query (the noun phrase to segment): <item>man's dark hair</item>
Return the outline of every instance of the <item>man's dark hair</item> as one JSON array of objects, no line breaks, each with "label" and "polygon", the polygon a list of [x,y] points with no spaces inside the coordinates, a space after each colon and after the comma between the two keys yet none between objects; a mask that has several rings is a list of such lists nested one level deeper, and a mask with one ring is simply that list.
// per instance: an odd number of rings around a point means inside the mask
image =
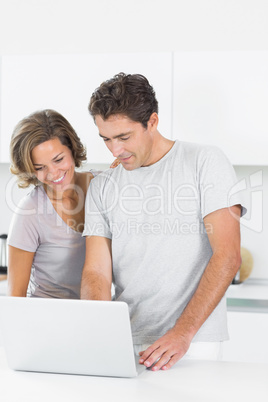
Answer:
[{"label": "man's dark hair", "polygon": [[136,122],[139,122],[146,128],[151,115],[154,112],[158,113],[158,103],[155,96],[155,91],[144,76],[139,74],[126,74],[121,72],[109,80],[102,83],[94,92],[91,97],[89,105],[89,111],[95,120],[96,115],[101,115],[103,120],[107,120],[110,116],[119,114],[123,115]]}]

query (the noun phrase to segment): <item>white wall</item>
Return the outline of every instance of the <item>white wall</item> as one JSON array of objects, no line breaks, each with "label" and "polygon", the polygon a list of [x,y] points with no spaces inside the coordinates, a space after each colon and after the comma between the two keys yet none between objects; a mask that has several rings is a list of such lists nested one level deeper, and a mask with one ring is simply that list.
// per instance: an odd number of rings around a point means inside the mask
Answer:
[{"label": "white wall", "polygon": [[[28,54],[112,52],[183,51],[268,50],[268,0],[137,0],[133,1],[121,0],[0,0],[0,55],[9,54]],[[252,276],[268,278],[266,267],[268,250],[261,246],[268,243],[268,233],[267,228],[268,218],[264,209],[262,219],[262,228],[259,232],[242,225],[242,245],[250,249],[254,257],[255,265]],[[6,203],[5,196],[5,188],[10,179],[7,164],[0,164],[0,232],[6,232],[12,214]],[[246,178],[248,183],[250,176],[258,169],[253,167],[236,167],[239,179]],[[263,205],[267,204],[268,174],[268,167],[258,168],[263,171],[263,184],[261,188],[264,196]],[[14,190],[14,199],[18,199],[24,194],[25,190]]]},{"label": "white wall", "polygon": [[74,53],[116,51],[220,50],[262,50],[267,49],[267,27],[268,5],[267,0],[133,0],[0,0],[0,53]]}]

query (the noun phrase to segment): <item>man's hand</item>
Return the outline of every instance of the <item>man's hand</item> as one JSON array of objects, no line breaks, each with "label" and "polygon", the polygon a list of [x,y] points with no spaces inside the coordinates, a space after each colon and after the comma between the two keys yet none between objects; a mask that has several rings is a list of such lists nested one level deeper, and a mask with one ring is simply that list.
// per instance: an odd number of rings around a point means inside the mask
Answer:
[{"label": "man's hand", "polygon": [[144,364],[146,367],[150,367],[154,365],[151,370],[156,371],[161,369],[166,370],[172,367],[177,361],[183,357],[189,348],[191,341],[191,339],[181,335],[176,330],[176,328],[173,328],[160,338],[144,351],[140,352],[141,357],[139,361],[140,364]]}]

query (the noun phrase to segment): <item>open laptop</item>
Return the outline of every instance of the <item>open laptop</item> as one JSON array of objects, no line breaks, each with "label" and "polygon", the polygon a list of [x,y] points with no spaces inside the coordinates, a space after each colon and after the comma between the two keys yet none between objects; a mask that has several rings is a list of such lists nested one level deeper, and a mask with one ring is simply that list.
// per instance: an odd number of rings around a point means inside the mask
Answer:
[{"label": "open laptop", "polygon": [[134,377],[144,370],[145,366],[138,363],[138,357],[134,355],[128,307],[126,303],[122,302],[95,301],[56,299],[8,297],[0,297],[0,329],[9,367],[16,370],[87,375],[125,377]]}]

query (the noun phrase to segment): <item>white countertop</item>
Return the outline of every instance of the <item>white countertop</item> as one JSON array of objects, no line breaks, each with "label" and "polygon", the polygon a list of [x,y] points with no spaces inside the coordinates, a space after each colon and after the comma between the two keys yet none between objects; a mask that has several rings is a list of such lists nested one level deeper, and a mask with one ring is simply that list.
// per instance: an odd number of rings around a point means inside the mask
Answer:
[{"label": "white countertop", "polygon": [[72,401],[87,402],[170,402],[236,402],[240,401],[247,402],[251,401],[268,402],[268,365],[261,364],[182,360],[171,369],[167,371],[152,372],[147,370],[138,377],[132,379],[85,376],[19,372],[14,371],[8,368],[3,348],[0,347],[0,377],[1,381],[0,392],[0,399],[4,402],[45,402],[49,401],[66,402]]}]

